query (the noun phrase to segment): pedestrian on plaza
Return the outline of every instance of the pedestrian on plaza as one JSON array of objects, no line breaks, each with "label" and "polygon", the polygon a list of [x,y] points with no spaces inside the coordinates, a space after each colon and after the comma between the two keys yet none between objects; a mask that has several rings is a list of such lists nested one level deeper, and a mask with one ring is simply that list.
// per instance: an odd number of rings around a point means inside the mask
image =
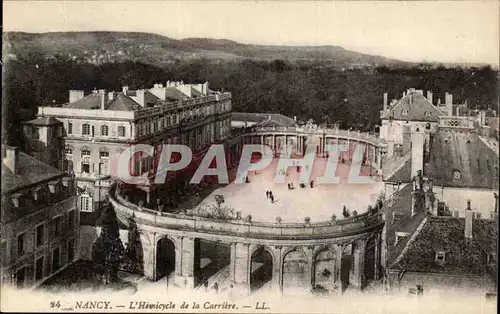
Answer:
[{"label": "pedestrian on plaza", "polygon": [[219,283],[215,282],[213,287],[216,293],[218,293],[218,288],[219,290],[218,284]]},{"label": "pedestrian on plaza", "polygon": [[274,203],[274,196],[272,194],[270,195],[271,203]]},{"label": "pedestrian on plaza", "polygon": [[266,198],[269,199],[270,197],[270,191],[268,190],[266,190]]}]

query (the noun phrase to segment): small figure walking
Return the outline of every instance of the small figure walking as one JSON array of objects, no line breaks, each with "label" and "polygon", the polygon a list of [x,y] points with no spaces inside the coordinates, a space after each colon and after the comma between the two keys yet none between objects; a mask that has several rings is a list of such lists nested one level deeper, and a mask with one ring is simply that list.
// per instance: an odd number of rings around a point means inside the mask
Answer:
[{"label": "small figure walking", "polygon": [[292,184],[288,183],[288,190],[291,190],[291,185]]},{"label": "small figure walking", "polygon": [[270,195],[271,203],[274,203],[274,198],[273,194]]},{"label": "small figure walking", "polygon": [[213,287],[216,293],[218,293],[218,287],[219,289],[218,284],[217,282],[215,283],[214,283]]},{"label": "small figure walking", "polygon": [[269,199],[270,197],[270,191],[268,190],[266,190],[266,198]]},{"label": "small figure walking", "polygon": [[310,186],[312,189],[314,185],[314,181],[310,181]]}]

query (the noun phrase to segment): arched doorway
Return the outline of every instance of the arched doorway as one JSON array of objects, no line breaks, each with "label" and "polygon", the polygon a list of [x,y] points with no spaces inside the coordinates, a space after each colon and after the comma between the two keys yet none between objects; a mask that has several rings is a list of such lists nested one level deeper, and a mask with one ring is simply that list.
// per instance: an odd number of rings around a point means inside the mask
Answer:
[{"label": "arched doorway", "polygon": [[350,282],[352,275],[354,263],[354,258],[353,254],[354,252],[354,248],[353,244],[350,244],[344,248],[342,256],[341,265],[341,269],[340,280],[342,283],[342,288],[343,290],[347,289],[350,284]]},{"label": "arched doorway", "polygon": [[307,266],[307,260],[305,256],[301,251],[297,250],[292,251],[287,253],[284,257],[283,265],[282,269],[283,275],[283,292],[291,291],[296,290],[309,289],[311,285],[310,278],[307,274],[308,267]]},{"label": "arched doorway", "polygon": [[334,289],[335,283],[338,280],[337,276],[336,267],[337,262],[336,259],[335,252],[329,249],[325,249],[317,254],[314,262],[314,269],[313,286],[318,289],[325,289],[331,291]]},{"label": "arched doorway", "polygon": [[271,254],[267,250],[263,248],[259,248],[251,255],[250,276],[250,287],[251,291],[257,290],[270,283],[272,279],[273,275],[273,259]]},{"label": "arched doorway", "polygon": [[156,280],[166,276],[167,278],[175,269],[175,244],[171,240],[166,237],[164,237],[159,240],[157,244],[156,265]]},{"label": "arched doorway", "polygon": [[367,242],[366,246],[364,264],[364,269],[366,284],[376,279],[375,276],[375,262],[377,257],[376,256],[376,243],[375,238],[372,238]]}]

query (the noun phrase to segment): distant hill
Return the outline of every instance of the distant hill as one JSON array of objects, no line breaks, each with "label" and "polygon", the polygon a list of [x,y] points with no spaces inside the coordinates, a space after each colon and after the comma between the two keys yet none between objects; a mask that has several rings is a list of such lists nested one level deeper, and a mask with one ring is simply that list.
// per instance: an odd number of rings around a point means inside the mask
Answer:
[{"label": "distant hill", "polygon": [[178,40],[155,34],[131,32],[63,32],[41,33],[3,32],[4,46],[8,53],[21,57],[27,53],[37,53],[50,57],[57,55],[66,56],[84,60],[90,60],[94,57],[103,61],[118,61],[131,60],[158,64],[173,62],[180,60],[189,60],[202,58],[216,60],[239,60],[244,59],[267,60],[279,59],[290,61],[300,61],[321,60],[342,67],[405,65],[410,63],[392,59],[350,51],[338,46],[275,46],[243,44],[224,39],[192,38]]}]

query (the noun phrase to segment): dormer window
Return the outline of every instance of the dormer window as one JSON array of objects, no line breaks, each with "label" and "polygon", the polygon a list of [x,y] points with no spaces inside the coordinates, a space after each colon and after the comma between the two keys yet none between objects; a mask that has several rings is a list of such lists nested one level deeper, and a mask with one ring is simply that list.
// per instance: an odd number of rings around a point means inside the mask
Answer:
[{"label": "dormer window", "polygon": [[42,186],[37,186],[39,187],[35,187],[32,191],[33,195],[33,199],[36,201],[39,200],[40,193],[41,187]]},{"label": "dormer window", "polygon": [[402,115],[408,115],[408,111],[409,110],[405,109],[402,111]]},{"label": "dormer window", "polygon": [[50,193],[54,194],[56,191],[56,186],[58,185],[59,181],[52,181],[48,183]]},{"label": "dormer window", "polygon": [[428,111],[425,112],[425,117],[431,117],[431,113]]},{"label": "dormer window", "polygon": [[445,262],[445,256],[446,256],[445,252],[441,251],[437,252],[436,253],[435,258],[435,262],[439,264],[444,264]]},{"label": "dormer window", "polygon": [[15,208],[18,208],[20,204],[19,200],[22,195],[21,193],[15,193],[10,197],[12,197],[12,201]]},{"label": "dormer window", "polygon": [[456,182],[461,180],[462,176],[460,171],[456,169],[454,170],[453,171],[453,180]]}]

